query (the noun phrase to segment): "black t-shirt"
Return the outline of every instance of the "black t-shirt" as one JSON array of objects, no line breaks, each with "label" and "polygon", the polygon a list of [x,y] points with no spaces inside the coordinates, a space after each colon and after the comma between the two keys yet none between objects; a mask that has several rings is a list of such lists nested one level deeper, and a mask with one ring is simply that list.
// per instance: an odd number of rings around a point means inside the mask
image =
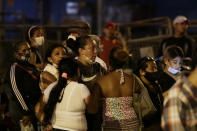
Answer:
[{"label": "black t-shirt", "polygon": [[194,40],[186,36],[183,36],[179,38],[172,37],[165,39],[164,39],[160,45],[160,46],[158,54],[159,57],[163,55],[163,52],[166,48],[167,47],[171,45],[176,45],[182,48],[184,53],[184,56],[187,57],[192,57],[192,48],[194,41]]},{"label": "black t-shirt", "polygon": [[160,74],[160,76],[158,80],[159,83],[162,88],[163,93],[164,92],[171,88],[175,83],[176,82],[171,76],[170,77],[167,73],[163,72]]}]

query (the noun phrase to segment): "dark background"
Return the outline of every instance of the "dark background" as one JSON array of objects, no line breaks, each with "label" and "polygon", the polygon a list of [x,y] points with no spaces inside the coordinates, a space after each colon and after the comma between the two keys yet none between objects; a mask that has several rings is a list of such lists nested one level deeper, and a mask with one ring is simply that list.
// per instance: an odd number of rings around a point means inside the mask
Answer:
[{"label": "dark background", "polygon": [[[1,11],[8,13],[9,12],[13,12],[21,14],[25,17],[25,22],[28,24],[39,24],[37,23],[45,24],[58,25],[63,23],[67,19],[81,19],[89,22],[93,27],[93,31],[97,33],[97,24],[98,14],[102,15],[101,25],[108,21],[121,22],[129,22],[142,19],[167,16],[172,19],[177,15],[184,15],[191,19],[197,19],[197,10],[196,6],[197,4],[197,0],[1,0]],[[23,16],[13,16],[15,15],[8,16],[3,17],[6,22],[20,22]],[[98,6],[99,1],[101,4],[101,10],[97,13]],[[77,11],[75,13],[69,12],[73,10]],[[68,5],[73,3],[76,5]]]},{"label": "dark background", "polygon": [[[152,53],[147,53],[152,56],[157,56],[157,52],[160,42],[164,39],[172,35],[172,27],[171,23],[175,16],[179,15],[183,15],[192,21],[188,32],[193,38],[197,40],[197,7],[196,9],[197,0],[0,0],[0,48],[6,53],[0,52],[1,53],[8,58],[4,59],[10,58],[13,45],[19,40],[25,40],[26,31],[30,25],[43,25],[45,32],[47,44],[54,43],[61,43],[65,36],[66,25],[72,24],[72,20],[84,20],[91,24],[93,34],[101,35],[103,27],[106,22],[112,21],[118,24],[120,30],[127,41],[127,44],[136,59],[142,57],[141,52],[145,52],[143,49],[147,47],[147,52],[154,52]],[[0,54],[1,59],[0,63],[4,63],[3,56]]]}]

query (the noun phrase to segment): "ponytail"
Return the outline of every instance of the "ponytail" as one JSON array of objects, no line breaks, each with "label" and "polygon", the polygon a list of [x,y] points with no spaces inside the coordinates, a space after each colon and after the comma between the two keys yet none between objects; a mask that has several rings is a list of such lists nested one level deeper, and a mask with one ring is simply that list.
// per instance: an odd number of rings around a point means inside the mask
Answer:
[{"label": "ponytail", "polygon": [[43,121],[48,122],[51,120],[55,107],[57,102],[61,102],[63,95],[63,93],[61,96],[61,93],[65,88],[67,84],[67,79],[66,79],[62,77],[60,77],[58,82],[57,84],[52,90],[50,94],[49,99],[46,105],[44,110],[45,116],[45,120]]}]

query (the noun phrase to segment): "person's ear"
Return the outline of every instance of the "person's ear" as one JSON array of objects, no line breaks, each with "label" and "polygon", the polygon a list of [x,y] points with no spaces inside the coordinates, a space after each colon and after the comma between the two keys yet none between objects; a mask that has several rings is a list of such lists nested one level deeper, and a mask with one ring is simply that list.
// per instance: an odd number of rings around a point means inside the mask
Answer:
[{"label": "person's ear", "polygon": [[167,65],[169,64],[169,60],[165,58],[164,59],[164,64]]},{"label": "person's ear", "polygon": [[14,52],[13,56],[14,54],[14,58],[18,58],[18,53],[16,52]]},{"label": "person's ear", "polygon": [[176,29],[178,25],[178,23],[174,24],[173,23],[173,28]]},{"label": "person's ear", "polygon": [[52,58],[50,57],[48,57],[47,60],[52,63],[53,63]]},{"label": "person's ear", "polygon": [[164,68],[168,68],[170,66],[170,62],[169,59],[164,59]]},{"label": "person's ear", "polygon": [[140,76],[143,76],[147,73],[143,70],[141,69],[139,70]]},{"label": "person's ear", "polygon": [[34,42],[34,38],[32,37],[29,38],[29,39],[31,43]]},{"label": "person's ear", "polygon": [[84,52],[82,48],[79,48],[78,50],[80,55],[84,55]]}]

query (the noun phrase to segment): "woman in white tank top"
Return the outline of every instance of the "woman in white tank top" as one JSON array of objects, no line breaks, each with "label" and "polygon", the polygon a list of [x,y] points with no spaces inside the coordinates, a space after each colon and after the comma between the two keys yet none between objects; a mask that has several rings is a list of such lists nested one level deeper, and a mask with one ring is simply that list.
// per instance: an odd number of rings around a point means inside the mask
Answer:
[{"label": "woman in white tank top", "polygon": [[52,126],[54,130],[60,130],[79,131],[86,131],[87,129],[87,124],[86,120],[85,115],[86,104],[88,104],[90,93],[87,87],[83,84],[78,83],[77,80],[78,65],[77,64],[73,59],[69,58],[65,58],[60,61],[58,69],[59,69],[59,78],[58,82],[54,83],[51,84],[44,93],[45,100],[48,101],[45,110],[45,122],[49,122],[51,126]]}]

